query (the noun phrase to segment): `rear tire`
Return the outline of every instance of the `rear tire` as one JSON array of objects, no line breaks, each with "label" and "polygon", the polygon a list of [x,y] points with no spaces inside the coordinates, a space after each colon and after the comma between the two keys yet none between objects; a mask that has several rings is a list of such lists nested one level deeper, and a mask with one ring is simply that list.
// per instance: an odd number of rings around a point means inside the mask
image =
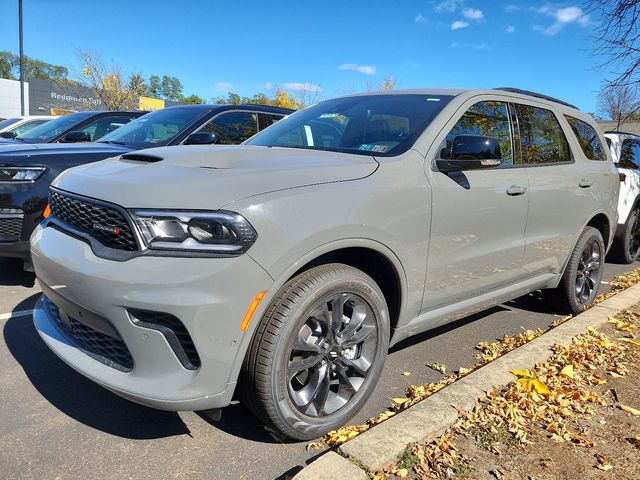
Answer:
[{"label": "rear tire", "polygon": [[595,228],[587,226],[582,233],[570,257],[561,281],[556,288],[545,292],[550,305],[559,313],[575,314],[584,310],[596,297],[602,278],[605,253],[605,248],[601,233]]},{"label": "rear tire", "polygon": [[305,440],[315,438],[346,423],[361,409],[376,385],[386,357],[390,337],[389,315],[384,296],[375,282],[364,272],[343,264],[329,264],[313,268],[288,281],[273,300],[262,317],[244,361],[241,377],[241,399],[257,418],[273,428],[294,439]]},{"label": "rear tire", "polygon": [[629,215],[624,227],[624,230],[620,236],[616,238],[611,252],[613,259],[619,263],[630,264],[636,261],[640,253],[640,209],[634,209]]}]

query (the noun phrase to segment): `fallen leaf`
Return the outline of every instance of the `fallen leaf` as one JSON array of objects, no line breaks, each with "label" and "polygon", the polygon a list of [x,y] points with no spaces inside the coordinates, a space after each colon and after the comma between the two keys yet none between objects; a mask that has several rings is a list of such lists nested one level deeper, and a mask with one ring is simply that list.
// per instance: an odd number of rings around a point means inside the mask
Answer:
[{"label": "fallen leaf", "polygon": [[535,377],[534,373],[530,370],[512,370],[511,373],[517,377],[520,378],[530,379],[535,378]]},{"label": "fallen leaf", "polygon": [[394,473],[399,477],[405,477],[407,476],[409,472],[408,469],[404,468],[402,468],[398,470]]},{"label": "fallen leaf", "polygon": [[427,363],[426,366],[443,374],[445,374],[447,369],[446,365],[442,363],[438,362],[433,362],[435,363]]},{"label": "fallen leaf", "polygon": [[629,438],[628,440],[638,448],[640,449],[640,435],[637,435],[637,436]]},{"label": "fallen leaf", "polygon": [[407,376],[411,375],[411,372],[406,371],[402,373],[403,376]]},{"label": "fallen leaf", "polygon": [[575,378],[574,377],[574,369],[573,364],[570,364],[566,366],[561,370],[560,374],[571,379]]},{"label": "fallen leaf", "polygon": [[602,454],[596,454],[595,456],[598,462],[599,463],[595,466],[599,469],[603,471],[608,471],[612,469],[613,467],[612,465],[608,463],[608,462]]},{"label": "fallen leaf", "polygon": [[625,338],[623,338],[618,340],[629,343],[635,346],[636,346],[640,347],[640,342],[631,339]]},{"label": "fallen leaf", "polygon": [[629,406],[623,405],[619,405],[619,408],[626,412],[631,414],[635,416],[639,416],[640,414],[640,410],[634,408]]},{"label": "fallen leaf", "polygon": [[325,446],[323,443],[319,442],[311,442],[306,446],[306,450],[309,452],[311,450],[322,450],[326,447]]},{"label": "fallen leaf", "polygon": [[409,401],[410,399],[406,397],[398,397],[390,399],[395,403],[401,405]]},{"label": "fallen leaf", "polygon": [[459,372],[458,370],[459,375],[463,375],[468,374],[471,370],[472,369],[461,367],[460,366]]}]

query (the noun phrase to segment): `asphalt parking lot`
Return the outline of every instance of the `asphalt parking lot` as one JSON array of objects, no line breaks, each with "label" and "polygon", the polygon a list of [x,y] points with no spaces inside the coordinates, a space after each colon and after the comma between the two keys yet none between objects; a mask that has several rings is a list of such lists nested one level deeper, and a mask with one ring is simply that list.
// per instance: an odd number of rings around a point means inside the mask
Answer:
[{"label": "asphalt parking lot", "polygon": [[[294,473],[318,452],[306,450],[306,443],[282,443],[274,439],[239,403],[224,410],[221,421],[213,423],[197,413],[162,412],[128,402],[92,383],[73,371],[48,350],[35,332],[29,313],[40,293],[33,274],[23,272],[19,262],[0,260],[0,412],[0,470],[2,479],[57,478],[208,479],[264,479],[281,478]],[[425,366],[429,362],[441,362],[453,370],[474,364],[475,344],[527,329],[548,326],[555,318],[536,295],[529,295],[406,341],[392,349],[379,384],[372,397],[356,420],[361,421],[378,413],[388,405],[391,397],[401,396],[406,384],[436,381],[441,375]],[[606,264],[605,280],[631,270],[634,266]],[[405,371],[411,372],[410,376],[402,376]]]}]

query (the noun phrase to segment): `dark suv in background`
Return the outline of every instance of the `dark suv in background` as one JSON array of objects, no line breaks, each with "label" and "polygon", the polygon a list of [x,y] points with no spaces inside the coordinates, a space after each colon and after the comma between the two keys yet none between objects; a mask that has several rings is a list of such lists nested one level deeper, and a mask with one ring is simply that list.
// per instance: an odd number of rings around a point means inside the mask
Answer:
[{"label": "dark suv in background", "polygon": [[16,257],[29,261],[29,238],[36,225],[42,220],[47,202],[50,183],[59,173],[71,167],[121,155],[137,150],[161,146],[218,144],[238,144],[289,114],[292,110],[269,106],[253,105],[187,105],[166,108],[149,113],[105,136],[97,143],[34,145],[20,145],[0,147],[0,257]]},{"label": "dark suv in background", "polygon": [[0,138],[0,145],[11,145],[57,143],[72,143],[96,141],[102,137],[146,113],[139,111],[83,111],[61,116],[49,121],[13,138]]}]

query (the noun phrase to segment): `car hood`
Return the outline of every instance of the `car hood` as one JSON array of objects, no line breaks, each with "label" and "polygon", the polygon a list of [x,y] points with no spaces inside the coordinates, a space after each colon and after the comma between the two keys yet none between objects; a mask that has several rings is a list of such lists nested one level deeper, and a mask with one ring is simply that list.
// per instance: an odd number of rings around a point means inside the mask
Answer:
[{"label": "car hood", "polygon": [[131,160],[115,158],[73,168],[64,172],[53,182],[53,186],[72,192],[112,202],[130,208],[217,209],[233,201],[270,192],[313,185],[354,180],[371,175],[380,164],[371,156],[299,149],[250,146],[189,146],[151,149],[131,155],[142,160]]},{"label": "car hood", "polygon": [[0,165],[8,166],[17,165],[31,165],[35,163],[46,162],[46,157],[52,155],[59,156],[95,154],[104,154],[109,157],[132,151],[131,147],[119,145],[102,143],[84,143],[66,144],[62,143],[46,144],[24,144],[17,142],[15,144],[3,146],[0,150]]}]

